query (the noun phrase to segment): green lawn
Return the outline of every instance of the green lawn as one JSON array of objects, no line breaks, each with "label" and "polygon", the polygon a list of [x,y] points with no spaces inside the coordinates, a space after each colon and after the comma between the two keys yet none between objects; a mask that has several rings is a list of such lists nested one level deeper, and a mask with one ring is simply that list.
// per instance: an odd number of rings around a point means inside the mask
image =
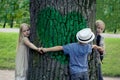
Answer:
[{"label": "green lawn", "polygon": [[15,63],[15,58],[16,48],[18,36],[18,33],[4,33],[0,32],[0,69],[14,69]]},{"label": "green lawn", "polygon": [[[120,62],[119,64],[120,60],[120,38],[105,38],[106,52],[106,53],[105,57],[103,61],[102,68],[104,76],[120,76]],[[16,48],[18,36],[18,33],[4,33],[0,32],[0,69],[14,69],[15,67],[15,60]]]},{"label": "green lawn", "polygon": [[106,53],[105,57],[103,61],[102,68],[104,76],[110,76],[108,75],[113,76],[119,76],[120,78],[120,38],[106,38],[105,41],[106,49]]}]

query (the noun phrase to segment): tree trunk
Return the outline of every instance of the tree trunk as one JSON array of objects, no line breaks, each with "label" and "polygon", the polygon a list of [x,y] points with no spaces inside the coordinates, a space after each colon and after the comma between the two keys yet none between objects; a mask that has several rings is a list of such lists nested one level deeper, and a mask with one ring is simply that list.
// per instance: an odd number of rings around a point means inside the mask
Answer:
[{"label": "tree trunk", "polygon": [[5,28],[7,21],[5,19],[3,26],[3,28]]},{"label": "tree trunk", "polygon": [[7,16],[6,18],[7,14],[5,17],[5,18],[3,26],[3,28],[5,28],[7,21]]},{"label": "tree trunk", "polygon": [[[77,32],[78,31],[83,28],[88,27],[92,28],[94,31],[95,13],[95,9],[96,1],[94,0],[30,0],[30,16],[31,22],[30,20],[31,30],[31,35],[30,40],[35,44],[40,47],[41,46],[45,47],[49,47],[57,45],[62,45],[76,41],[76,37],[75,36]],[[29,67],[28,80],[69,80],[68,61],[69,57],[64,55],[63,56],[63,52],[53,52],[42,55],[38,54],[32,50],[30,50],[29,65]],[[90,75],[91,78],[94,75]],[[91,69],[90,71],[92,71]]]},{"label": "tree trunk", "polygon": [[13,25],[14,17],[11,17],[10,24],[10,28],[13,28]]}]

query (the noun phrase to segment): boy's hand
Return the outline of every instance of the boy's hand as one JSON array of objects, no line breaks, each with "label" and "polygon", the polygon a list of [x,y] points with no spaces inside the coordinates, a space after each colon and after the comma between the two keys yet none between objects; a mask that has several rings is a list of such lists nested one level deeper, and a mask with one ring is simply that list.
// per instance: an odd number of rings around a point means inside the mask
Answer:
[{"label": "boy's hand", "polygon": [[92,48],[96,49],[100,52],[103,53],[104,51],[105,50],[101,47],[96,45],[92,45]]},{"label": "boy's hand", "polygon": [[97,45],[92,45],[92,48],[97,49]]},{"label": "boy's hand", "polygon": [[41,49],[43,53],[47,52],[47,49],[45,48],[43,48]]},{"label": "boy's hand", "polygon": [[42,49],[43,49],[41,46],[39,49],[38,47],[38,53],[39,51],[42,55],[44,53]]}]

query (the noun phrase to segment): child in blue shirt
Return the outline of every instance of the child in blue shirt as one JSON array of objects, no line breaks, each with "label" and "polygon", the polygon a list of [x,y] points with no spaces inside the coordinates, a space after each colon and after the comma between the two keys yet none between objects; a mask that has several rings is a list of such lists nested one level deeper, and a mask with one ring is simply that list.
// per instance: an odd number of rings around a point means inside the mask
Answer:
[{"label": "child in blue shirt", "polygon": [[57,46],[49,48],[41,48],[41,53],[46,52],[55,51],[59,51],[63,50],[64,54],[68,54],[70,58],[69,61],[69,66],[70,70],[71,80],[89,80],[88,73],[88,59],[87,61],[88,53],[89,55],[92,51],[92,48],[97,48],[97,46],[96,45],[92,45],[88,43],[94,40],[92,39],[96,38],[95,37],[94,33],[92,32],[90,28],[86,28],[81,30],[76,34],[76,37],[78,41],[79,42],[73,43],[72,43],[65,45],[61,46]]}]

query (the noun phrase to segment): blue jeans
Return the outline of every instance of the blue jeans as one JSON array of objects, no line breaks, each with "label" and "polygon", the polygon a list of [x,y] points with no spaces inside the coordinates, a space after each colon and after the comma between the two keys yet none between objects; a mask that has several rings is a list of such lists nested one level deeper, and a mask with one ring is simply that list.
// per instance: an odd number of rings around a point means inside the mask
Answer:
[{"label": "blue jeans", "polygon": [[98,80],[103,80],[102,72],[101,65],[102,64],[98,64]]},{"label": "blue jeans", "polygon": [[71,80],[89,80],[88,72],[79,72],[81,73],[72,74],[71,76]]}]

